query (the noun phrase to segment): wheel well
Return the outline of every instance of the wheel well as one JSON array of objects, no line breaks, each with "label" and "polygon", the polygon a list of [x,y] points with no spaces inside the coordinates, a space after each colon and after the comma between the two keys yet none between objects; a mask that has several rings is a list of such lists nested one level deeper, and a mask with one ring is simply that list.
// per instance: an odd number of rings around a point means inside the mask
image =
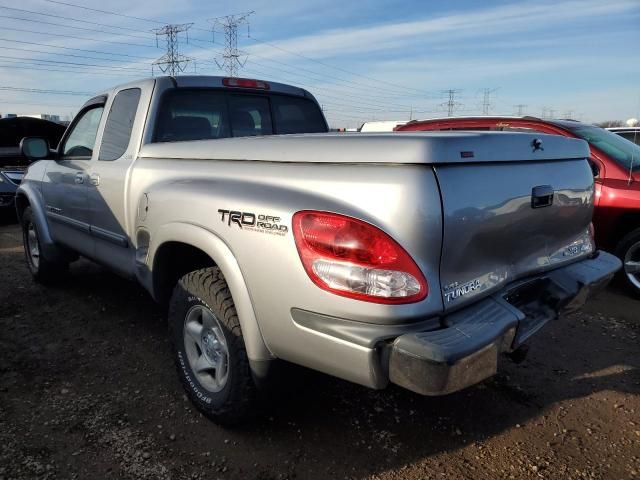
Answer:
[{"label": "wheel well", "polygon": [[153,268],[153,283],[154,295],[157,301],[164,306],[168,305],[173,289],[180,278],[187,273],[196,270],[204,268],[211,267],[216,265],[209,255],[203,251],[191,245],[179,242],[167,242],[159,247],[154,259]]},{"label": "wheel well", "polygon": [[28,198],[23,194],[17,194],[15,199],[16,209],[18,216],[18,218],[21,222],[22,216],[22,214],[26,208],[30,205]]},{"label": "wheel well", "polygon": [[633,231],[640,228],[640,211],[630,211],[625,213],[621,215],[617,222],[615,230],[615,243],[613,246],[614,249],[618,243],[624,236]]}]

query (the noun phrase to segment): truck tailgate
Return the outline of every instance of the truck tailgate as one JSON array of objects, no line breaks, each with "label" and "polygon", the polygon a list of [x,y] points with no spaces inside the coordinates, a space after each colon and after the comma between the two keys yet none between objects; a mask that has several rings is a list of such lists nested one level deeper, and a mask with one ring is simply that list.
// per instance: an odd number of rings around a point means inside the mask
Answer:
[{"label": "truck tailgate", "polygon": [[593,247],[588,231],[593,209],[593,175],[586,159],[570,159],[514,162],[490,162],[434,165],[434,169],[440,186],[443,209],[443,244],[440,268],[443,299],[445,310],[456,308],[493,291],[509,282],[574,261],[589,254]]}]

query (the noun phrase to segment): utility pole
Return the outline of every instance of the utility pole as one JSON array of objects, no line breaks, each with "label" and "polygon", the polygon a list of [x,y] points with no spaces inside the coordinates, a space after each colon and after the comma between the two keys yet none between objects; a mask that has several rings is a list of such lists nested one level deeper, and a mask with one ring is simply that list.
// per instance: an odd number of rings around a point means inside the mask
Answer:
[{"label": "utility pole", "polygon": [[156,35],[156,42],[158,45],[158,36],[164,36],[166,40],[166,53],[161,57],[152,63],[152,75],[155,65],[164,73],[174,76],[184,71],[186,67],[193,59],[179,53],[178,48],[179,41],[178,37],[180,33],[184,32],[188,40],[188,31],[194,23],[187,23],[185,24],[169,24],[153,30]]},{"label": "utility pole", "polygon": [[492,105],[490,101],[490,96],[497,91],[497,88],[492,89],[488,88],[484,88],[486,89],[483,89],[483,115],[489,115]]},{"label": "utility pole", "polygon": [[444,108],[446,105],[448,114],[447,116],[451,117],[456,109],[463,105],[455,101],[456,94],[460,93],[460,90],[452,89],[444,90],[443,94],[448,95],[448,101],[441,104]]},{"label": "utility pole", "polygon": [[513,107],[517,109],[517,116],[524,116],[524,114],[525,108],[529,105],[523,104],[518,104]]},{"label": "utility pole", "polygon": [[249,30],[249,24],[248,17],[254,13],[254,11],[241,13],[218,17],[209,20],[213,24],[212,28],[215,36],[216,27],[220,26],[223,30],[225,38],[225,47],[220,63],[217,58],[215,61],[219,68],[227,71],[228,77],[237,77],[239,68],[243,67],[246,61],[242,62],[239,58],[246,54],[238,49],[237,45],[238,41],[238,26],[245,24]]}]

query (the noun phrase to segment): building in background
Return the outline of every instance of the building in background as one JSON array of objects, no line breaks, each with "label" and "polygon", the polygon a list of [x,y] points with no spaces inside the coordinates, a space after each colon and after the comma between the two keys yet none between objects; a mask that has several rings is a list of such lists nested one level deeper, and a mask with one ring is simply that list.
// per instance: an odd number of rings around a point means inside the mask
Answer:
[{"label": "building in background", "polygon": [[29,114],[25,115],[21,115],[26,117],[35,118],[51,121],[53,122],[60,123],[61,119],[61,115],[51,114]]}]

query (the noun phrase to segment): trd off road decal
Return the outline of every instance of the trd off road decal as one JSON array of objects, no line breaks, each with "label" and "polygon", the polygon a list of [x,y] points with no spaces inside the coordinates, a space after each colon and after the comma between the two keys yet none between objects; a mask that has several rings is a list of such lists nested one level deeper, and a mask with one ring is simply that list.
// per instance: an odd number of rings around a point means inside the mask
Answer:
[{"label": "trd off road decal", "polygon": [[221,215],[221,221],[225,223],[230,227],[234,225],[240,228],[240,229],[283,236],[288,232],[288,227],[281,223],[281,218],[277,216],[237,211],[218,209],[218,211]]}]

